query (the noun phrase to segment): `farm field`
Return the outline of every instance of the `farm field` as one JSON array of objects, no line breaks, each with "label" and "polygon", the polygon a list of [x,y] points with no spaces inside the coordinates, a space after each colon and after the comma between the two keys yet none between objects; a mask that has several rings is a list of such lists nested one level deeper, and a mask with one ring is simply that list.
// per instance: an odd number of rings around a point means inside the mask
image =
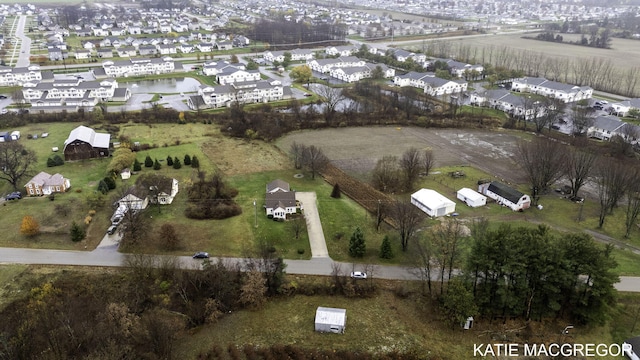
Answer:
[{"label": "farm field", "polygon": [[[552,57],[572,59],[579,58],[591,58],[596,57],[611,61],[614,66],[623,69],[633,68],[638,66],[637,58],[640,57],[640,41],[627,39],[612,38],[612,49],[601,49],[589,47],[525,39],[522,34],[504,34],[496,35],[488,34],[485,36],[476,36],[468,38],[460,38],[453,41],[480,49],[491,46],[496,47],[507,47],[514,50],[524,50],[543,53],[548,56]],[[405,48],[414,48],[418,49],[422,48],[422,41],[418,42],[407,42],[401,45]],[[563,36],[567,35],[567,40],[572,39],[570,35],[562,34]],[[526,36],[535,37],[535,33]]]}]

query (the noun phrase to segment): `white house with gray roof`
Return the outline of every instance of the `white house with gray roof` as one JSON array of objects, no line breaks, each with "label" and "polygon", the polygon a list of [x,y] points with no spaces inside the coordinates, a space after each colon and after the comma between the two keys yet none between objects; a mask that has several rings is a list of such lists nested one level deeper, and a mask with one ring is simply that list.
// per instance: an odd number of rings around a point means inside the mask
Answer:
[{"label": "white house with gray roof", "polygon": [[1,66],[0,64],[0,86],[20,86],[27,82],[30,82],[42,80],[42,73],[39,65],[31,65],[27,67],[17,67]]},{"label": "white house with gray roof", "polygon": [[346,56],[348,57],[343,57],[324,59],[316,59],[307,61],[307,65],[313,70],[322,73],[330,73],[331,70],[335,68],[356,67],[360,67],[365,66],[366,62],[354,56]]},{"label": "white house with gray roof", "polygon": [[554,98],[559,99],[566,103],[574,102],[585,99],[591,98],[593,94],[593,89],[588,86],[581,86],[566,84],[548,80],[544,78],[532,77],[525,77],[523,78],[513,80],[511,90],[521,92],[528,92]]},{"label": "white house with gray roof", "polygon": [[640,98],[634,98],[626,100],[610,104],[610,110],[609,108],[610,113],[614,114],[618,116],[626,116],[630,110],[634,109],[636,110],[640,110]]},{"label": "white house with gray roof", "polygon": [[622,137],[629,141],[636,141],[640,133],[640,129],[638,126],[621,121],[620,119],[614,116],[607,115],[605,116],[599,116],[595,118],[593,125],[588,128],[587,133],[589,137],[607,141],[617,135]]},{"label": "white house with gray roof", "polygon": [[198,91],[198,95],[192,96],[188,99],[187,103],[190,108],[195,110],[207,108],[214,108],[229,107],[236,101],[244,104],[249,103],[264,103],[281,100],[284,98],[285,89],[279,81],[272,81],[260,80],[256,81],[236,82],[228,84],[215,86],[201,85]]},{"label": "white house with gray roof", "polygon": [[103,62],[103,67],[106,77],[122,77],[146,75],[154,74],[171,73],[182,69],[182,64],[174,61],[171,57],[164,57],[160,58],[138,58],[126,60],[106,61]]}]

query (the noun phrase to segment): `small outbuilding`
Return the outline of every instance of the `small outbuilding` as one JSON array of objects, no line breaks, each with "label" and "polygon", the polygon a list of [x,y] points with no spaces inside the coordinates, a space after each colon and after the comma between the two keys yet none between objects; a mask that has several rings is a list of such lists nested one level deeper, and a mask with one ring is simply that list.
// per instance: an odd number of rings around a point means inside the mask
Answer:
[{"label": "small outbuilding", "polygon": [[444,216],[449,214],[455,212],[455,202],[452,201],[434,190],[424,188],[411,195],[411,203],[431,217],[435,217]]},{"label": "small outbuilding", "polygon": [[340,333],[340,334],[344,333],[346,324],[346,309],[332,308],[322,307],[318,307],[316,311],[315,322],[315,331],[322,332]]},{"label": "small outbuilding", "polygon": [[10,134],[7,132],[0,132],[0,142],[7,142],[11,140]]},{"label": "small outbuilding", "polygon": [[479,184],[479,192],[496,201],[498,204],[506,206],[515,211],[520,211],[527,209],[531,206],[531,201],[529,196],[517,190],[499,182],[494,181],[489,183],[483,183]]},{"label": "small outbuilding", "polygon": [[471,207],[476,207],[485,206],[487,198],[483,195],[469,188],[462,188],[457,191],[457,198],[463,202],[467,205]]},{"label": "small outbuilding", "polygon": [[15,141],[19,140],[21,135],[20,131],[16,131],[18,130],[11,132],[11,140]]}]

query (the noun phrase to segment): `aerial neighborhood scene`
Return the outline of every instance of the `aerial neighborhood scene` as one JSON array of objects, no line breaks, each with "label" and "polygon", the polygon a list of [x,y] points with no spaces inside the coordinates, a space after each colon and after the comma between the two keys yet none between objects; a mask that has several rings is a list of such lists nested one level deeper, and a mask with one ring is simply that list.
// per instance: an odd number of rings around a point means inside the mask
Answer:
[{"label": "aerial neighborhood scene", "polygon": [[376,1],[122,0],[114,1],[39,0],[0,3],[0,359],[265,359],[640,359],[640,2],[608,0],[542,1]]}]

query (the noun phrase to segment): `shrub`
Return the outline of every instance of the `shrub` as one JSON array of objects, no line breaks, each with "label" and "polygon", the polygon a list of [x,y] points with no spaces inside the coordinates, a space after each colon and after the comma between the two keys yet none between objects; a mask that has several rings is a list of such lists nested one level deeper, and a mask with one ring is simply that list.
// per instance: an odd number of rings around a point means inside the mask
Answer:
[{"label": "shrub", "polygon": [[55,199],[55,194],[53,193],[51,193],[48,197],[50,201],[54,201]]},{"label": "shrub", "polygon": [[301,255],[305,253],[305,249],[299,248],[297,251],[297,253]]},{"label": "shrub", "polygon": [[385,259],[392,259],[394,256],[390,241],[388,236],[386,234],[382,242],[380,250],[380,258]]},{"label": "shrub", "polygon": [[190,166],[191,164],[191,158],[187,153],[184,158],[183,162],[185,166]]},{"label": "shrub", "polygon": [[28,236],[34,236],[40,233],[39,224],[32,216],[26,215],[23,218],[20,229],[21,234]]},{"label": "shrub", "polygon": [[153,168],[155,170],[159,170],[161,169],[161,165],[157,159],[156,159],[154,163]]},{"label": "shrub", "polygon": [[104,194],[108,193],[109,189],[109,188],[107,184],[104,180],[100,180],[97,190],[103,194]]},{"label": "shrub", "polygon": [[198,158],[194,155],[191,159],[191,167],[196,169],[200,167]]},{"label": "shrub", "polygon": [[173,158],[171,156],[167,156],[167,157],[166,161],[168,166],[172,166],[174,161],[173,162]]},{"label": "shrub", "polygon": [[57,154],[52,155],[54,156],[49,157],[47,161],[47,165],[48,167],[52,167],[64,165],[64,160]]},{"label": "shrub", "polygon": [[175,158],[174,159],[173,164],[173,168],[175,169],[179,169],[183,166],[182,165],[179,159],[177,157]]},{"label": "shrub", "polygon": [[142,169],[141,163],[136,159],[134,162],[133,167],[133,171],[141,171]]}]

